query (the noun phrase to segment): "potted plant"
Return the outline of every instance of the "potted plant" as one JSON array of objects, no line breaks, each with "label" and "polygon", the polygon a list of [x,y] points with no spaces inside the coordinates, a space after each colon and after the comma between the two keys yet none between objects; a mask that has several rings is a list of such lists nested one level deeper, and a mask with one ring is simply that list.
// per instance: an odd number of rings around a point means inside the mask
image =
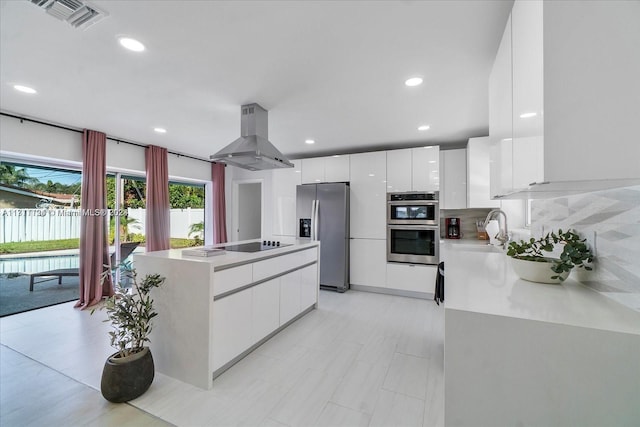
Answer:
[{"label": "potted plant", "polygon": [[[516,274],[523,279],[535,282],[546,283],[560,283],[565,280],[574,267],[583,268],[588,271],[593,269],[587,264],[593,262],[593,255],[586,243],[586,239],[581,239],[575,230],[570,230],[563,232],[560,228],[557,233],[551,232],[538,239],[531,238],[529,241],[511,242],[508,247],[507,255],[511,257],[512,265]],[[557,245],[564,245],[559,258],[553,258],[545,256],[545,252],[552,252]]]},{"label": "potted plant", "polygon": [[[143,279],[139,281],[135,270],[130,263],[123,263],[121,267],[123,279],[117,284],[114,296],[107,299],[101,308],[106,309],[108,318],[104,322],[110,322],[113,330],[109,332],[111,344],[117,351],[108,357],[104,366],[101,382],[101,392],[106,399],[116,403],[129,401],[142,395],[150,386],[154,377],[154,364],[150,349],[145,346],[152,328],[152,320],[157,314],[154,309],[150,293],[153,288],[160,286],[166,279],[157,274],[146,275]],[[124,283],[131,283],[131,288],[125,287]],[[108,270],[104,274],[112,274]]]}]

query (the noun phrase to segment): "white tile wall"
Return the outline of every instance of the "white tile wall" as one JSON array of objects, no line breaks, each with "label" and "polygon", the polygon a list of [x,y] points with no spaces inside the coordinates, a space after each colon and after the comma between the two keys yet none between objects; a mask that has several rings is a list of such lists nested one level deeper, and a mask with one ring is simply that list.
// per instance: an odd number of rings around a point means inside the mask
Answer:
[{"label": "white tile wall", "polygon": [[636,186],[544,200],[536,200],[532,202],[532,230],[538,235],[542,229],[545,233],[552,230],[573,228],[585,236],[592,236],[595,232],[596,256],[594,272],[581,272],[575,276],[586,285],[633,309],[640,311],[640,186]]}]

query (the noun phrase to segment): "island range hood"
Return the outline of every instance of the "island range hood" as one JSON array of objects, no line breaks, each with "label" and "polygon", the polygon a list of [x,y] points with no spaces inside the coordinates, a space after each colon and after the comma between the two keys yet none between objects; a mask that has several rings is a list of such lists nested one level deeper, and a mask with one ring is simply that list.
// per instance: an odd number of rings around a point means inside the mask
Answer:
[{"label": "island range hood", "polygon": [[256,103],[241,106],[241,136],[237,139],[210,157],[211,160],[254,171],[293,167],[294,165],[287,159],[282,154],[268,139],[268,112]]}]

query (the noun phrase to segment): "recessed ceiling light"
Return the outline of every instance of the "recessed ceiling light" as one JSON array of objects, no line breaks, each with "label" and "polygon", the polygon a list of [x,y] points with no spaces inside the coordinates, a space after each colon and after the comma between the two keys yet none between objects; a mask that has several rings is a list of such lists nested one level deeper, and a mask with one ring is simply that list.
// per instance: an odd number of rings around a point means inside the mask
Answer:
[{"label": "recessed ceiling light", "polygon": [[29,94],[36,94],[37,92],[36,90],[30,87],[22,85],[13,85],[14,89],[21,92]]},{"label": "recessed ceiling light", "polygon": [[405,81],[405,85],[411,87],[420,85],[423,81],[423,79],[419,77],[412,77],[414,78],[410,78]]},{"label": "recessed ceiling light", "polygon": [[308,144],[314,144],[315,142],[315,140],[309,139],[305,140],[305,143]]},{"label": "recessed ceiling light", "polygon": [[431,160],[429,161],[428,162],[428,163],[433,164],[437,163],[436,162],[435,160]]},{"label": "recessed ceiling light", "polygon": [[418,129],[420,131],[425,131],[431,128],[430,127],[429,125],[421,125],[423,126],[419,126]]},{"label": "recessed ceiling light", "polygon": [[339,158],[341,156],[339,155],[334,155],[331,157],[335,158]]},{"label": "recessed ceiling light", "polygon": [[163,128],[157,127],[153,129],[156,133],[160,133],[163,134],[167,133],[167,130]]},{"label": "recessed ceiling light", "polygon": [[145,50],[145,46],[140,42],[137,40],[130,38],[126,37],[122,37],[120,38],[119,39],[119,43],[124,47],[129,50],[136,52],[141,52]]},{"label": "recessed ceiling light", "polygon": [[534,117],[538,114],[535,112],[527,112],[529,113],[524,113],[520,115],[520,118],[529,118]]},{"label": "recessed ceiling light", "polygon": [[376,175],[371,173],[367,176],[372,177],[374,177]]},{"label": "recessed ceiling light", "polygon": [[301,173],[301,171],[299,170],[294,171],[297,173]]}]

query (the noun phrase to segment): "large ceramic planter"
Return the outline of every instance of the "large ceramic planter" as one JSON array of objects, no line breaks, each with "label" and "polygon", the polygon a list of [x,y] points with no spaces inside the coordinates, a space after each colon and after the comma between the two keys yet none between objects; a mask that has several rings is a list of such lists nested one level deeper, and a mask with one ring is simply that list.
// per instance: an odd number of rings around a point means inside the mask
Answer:
[{"label": "large ceramic planter", "polygon": [[558,275],[563,279],[551,279],[552,276],[557,276],[558,274],[551,270],[553,263],[553,259],[544,259],[544,261],[535,261],[523,260],[515,258],[511,258],[511,264],[516,274],[521,278],[528,281],[540,283],[554,284],[558,284],[568,277],[569,272],[564,272]]},{"label": "large ceramic planter", "polygon": [[143,350],[132,355],[122,358],[115,357],[119,353],[115,353],[106,360],[103,371],[101,382],[101,391],[103,396],[108,400],[115,403],[127,402],[141,396],[150,386],[154,377],[154,364],[151,352],[148,347],[144,347]]}]

